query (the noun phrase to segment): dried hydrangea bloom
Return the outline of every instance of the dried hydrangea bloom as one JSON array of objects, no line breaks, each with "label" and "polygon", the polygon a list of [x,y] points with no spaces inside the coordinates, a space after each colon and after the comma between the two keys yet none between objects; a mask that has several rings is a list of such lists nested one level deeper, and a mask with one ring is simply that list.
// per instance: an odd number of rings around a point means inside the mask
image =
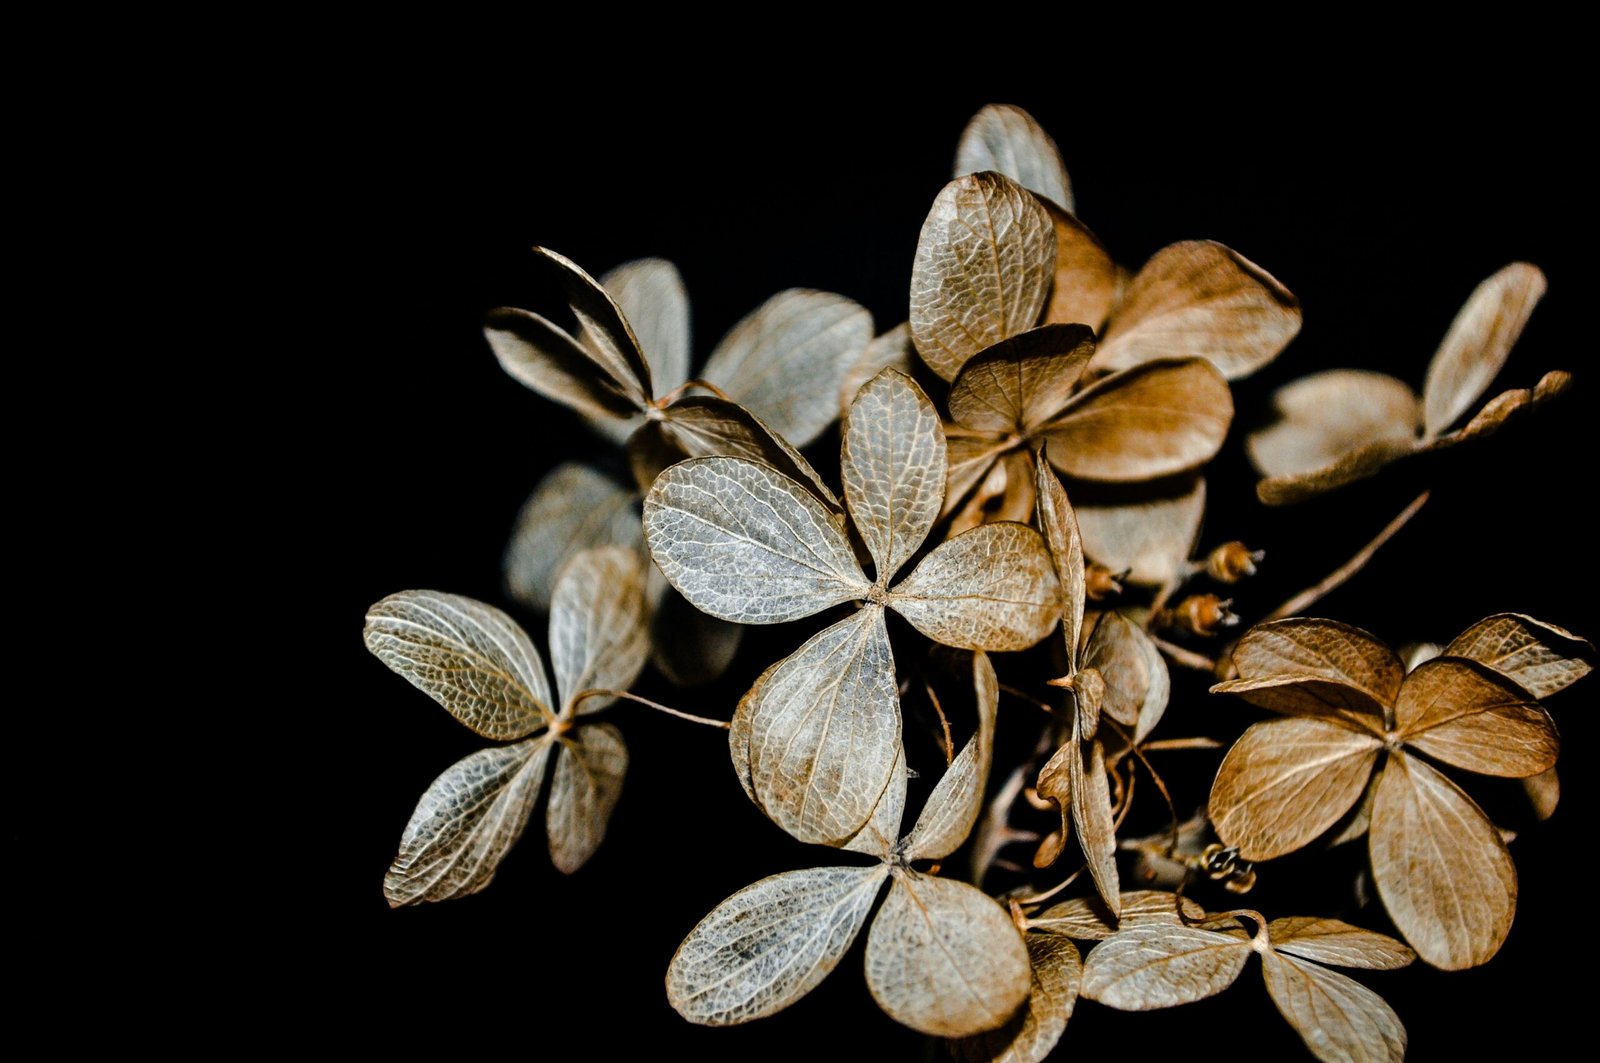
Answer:
[{"label": "dried hydrangea bloom", "polygon": [[1206,509],[1206,481],[1199,476],[1183,476],[1137,486],[1133,489],[1097,492],[1092,489],[1075,491],[1075,510],[1087,557],[1132,584],[1156,587],[1179,584],[1191,571],[1190,558],[1199,537]]},{"label": "dried hydrangea bloom", "polygon": [[364,637],[370,651],[480,736],[504,743],[472,754],[452,766],[427,789],[405,829],[398,854],[384,881],[391,906],[454,898],[483,890],[528,822],[552,755],[556,759],[545,821],[552,861],[565,874],[578,870],[598,847],[620,792],[628,754],[616,727],[587,719],[615,699],[586,691],[627,689],[643,666],[647,652],[643,567],[634,551],[609,546],[579,554],[564,570],[551,605],[549,644],[556,682],[553,697],[541,657],[525,632],[500,610],[469,598],[432,591],[404,591],[377,602],[367,613]]},{"label": "dried hydrangea bloom", "polygon": [[1251,433],[1247,442],[1250,459],[1263,477],[1256,492],[1269,505],[1299,501],[1370,476],[1400,458],[1448,447],[1463,441],[1492,434],[1511,416],[1561,394],[1571,382],[1568,372],[1547,372],[1534,388],[1506,391],[1489,401],[1462,428],[1448,430],[1482,395],[1499,372],[1547,286],[1541,270],[1527,263],[1511,263],[1481,283],[1463,305],[1431,361],[1420,399],[1407,384],[1385,374],[1360,370],[1334,370],[1305,377],[1277,390],[1273,400],[1276,421]]},{"label": "dried hydrangea bloom", "polygon": [[1395,652],[1366,632],[1333,621],[1297,618],[1255,626],[1232,652],[1239,678],[1214,686],[1283,715],[1251,726],[1225,756],[1213,785],[1208,812],[1221,840],[1250,861],[1271,859],[1299,848],[1331,829],[1371,790],[1367,832],[1373,880],[1395,924],[1426,962],[1449,970],[1475,966],[1495,955],[1509,931],[1516,902],[1516,871],[1499,832],[1471,798],[1416,753],[1462,770],[1513,778],[1537,775],[1554,766],[1559,746],[1555,725],[1534,695],[1504,674],[1468,656],[1445,653],[1407,673]]},{"label": "dried hydrangea bloom", "polygon": [[645,501],[645,535],[654,559],[673,586],[699,609],[737,623],[786,623],[850,601],[864,603],[854,613],[819,633],[761,677],[748,696],[749,775],[756,804],[785,830],[804,841],[837,845],[861,829],[889,783],[900,742],[900,712],[884,610],[892,608],[933,641],[969,650],[1018,650],[1042,640],[1059,616],[1057,581],[1039,533],[1021,524],[989,524],[940,544],[898,583],[894,578],[919,550],[935,520],[944,495],[945,443],[937,412],[911,379],[886,369],[859,391],[847,421],[842,448],[843,482],[850,515],[874,563],[875,579],[864,574],[843,524],[806,486],[767,465],[739,458],[703,458],[674,465],[660,475]]},{"label": "dried hydrangea bloom", "polygon": [[995,1028],[1009,1019],[1029,993],[1029,953],[1005,910],[973,886],[914,870],[912,862],[943,859],[963,843],[978,815],[989,768],[998,685],[986,656],[975,654],[972,677],[978,710],[977,732],[946,770],[909,834],[899,835],[907,791],[904,751],[896,751],[893,776],[864,827],[844,848],[876,858],[872,865],[820,868],[774,875],[732,895],[709,914],[689,933],[672,959],[665,979],[670,1004],[689,1021],[710,1025],[738,1024],[778,1012],[812,990],[839,962],[863,926],[886,880],[891,888],[870,929],[865,954],[866,978],[874,999],[893,1018],[917,1030],[937,1036],[960,1037]]}]

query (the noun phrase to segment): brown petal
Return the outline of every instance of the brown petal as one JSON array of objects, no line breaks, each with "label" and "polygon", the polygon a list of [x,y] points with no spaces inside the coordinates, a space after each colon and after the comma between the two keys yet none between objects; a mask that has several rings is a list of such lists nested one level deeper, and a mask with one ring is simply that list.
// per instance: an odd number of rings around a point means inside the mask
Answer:
[{"label": "brown petal", "polygon": [[1041,126],[1023,109],[1011,105],[991,104],[980,110],[963,130],[958,146],[953,176],[960,177],[985,171],[995,171],[1068,210],[1074,209],[1069,177],[1057,146]]},{"label": "brown petal", "polygon": [[1532,264],[1512,263],[1479,284],[1458,313],[1430,363],[1424,390],[1424,420],[1428,437],[1438,436],[1480,397],[1500,370],[1547,286],[1543,273]]},{"label": "brown petal", "polygon": [[1441,449],[1472,439],[1487,437],[1497,431],[1510,419],[1561,395],[1572,385],[1571,373],[1557,370],[1546,373],[1533,389],[1514,389],[1501,393],[1491,400],[1461,429],[1441,435],[1432,442],[1428,449]]},{"label": "brown petal", "polygon": [[1036,482],[1037,524],[1042,532],[1058,578],[1062,602],[1062,633],[1068,661],[1068,674],[1076,674],[1085,606],[1085,565],[1082,541],[1074,510],[1058,477],[1046,461],[1036,461]]},{"label": "brown petal", "polygon": [[1246,445],[1253,465],[1263,476],[1279,477],[1321,470],[1375,441],[1412,444],[1420,431],[1421,413],[1417,398],[1408,385],[1386,374],[1356,370],[1335,370],[1304,377],[1276,390],[1272,398],[1275,421],[1250,433]]},{"label": "brown petal", "polygon": [[635,415],[648,401],[611,378],[591,353],[543,316],[515,308],[498,308],[488,313],[483,333],[503,370],[523,385],[592,419],[625,419]]},{"label": "brown petal", "polygon": [[1107,251],[1093,233],[1075,217],[1051,203],[1045,203],[1056,234],[1057,250],[1052,288],[1044,319],[1046,323],[1082,323],[1098,331],[1110,313],[1122,284],[1118,268]]},{"label": "brown petal", "polygon": [[619,798],[629,757],[620,734],[609,722],[579,726],[560,741],[547,811],[547,831],[552,861],[559,871],[571,875],[585,863],[602,842],[611,814]]},{"label": "brown petal", "polygon": [[[946,537],[952,537],[984,523],[1003,521],[1028,523],[1034,515],[1035,493],[1035,466],[1033,456],[1026,450],[1011,449],[989,465],[982,480],[970,494],[965,503],[951,516],[947,526]],[[954,496],[947,494],[947,501]]]},{"label": "brown petal", "polygon": [[1307,472],[1268,477],[1258,482],[1256,492],[1259,499],[1267,505],[1284,505],[1296,503],[1375,475],[1390,464],[1417,451],[1418,443],[1410,440],[1379,440],[1348,453],[1331,465]]},{"label": "brown petal", "polygon": [[1437,967],[1455,971],[1484,963],[1500,949],[1511,926],[1517,898],[1516,870],[1497,829],[1468,796],[1442,775],[1415,757],[1393,753],[1382,773],[1374,805],[1369,847],[1375,885],[1394,923],[1422,959]]},{"label": "brown petal", "polygon": [[1281,1015],[1298,1033],[1314,1057],[1327,1063],[1347,1063],[1352,1060],[1398,1063],[1404,1058],[1407,1040],[1403,1025],[1390,1007],[1377,994],[1348,977],[1291,956],[1267,952],[1262,957],[1266,987]]},{"label": "brown petal", "polygon": [[1389,647],[1364,630],[1335,621],[1312,618],[1291,618],[1254,626],[1234,647],[1233,660],[1241,679],[1251,679],[1289,673],[1320,678],[1351,687],[1369,696],[1378,714],[1394,704],[1405,675],[1404,666]]},{"label": "brown petal", "polygon": [[919,355],[941,378],[952,381],[964,362],[996,343],[1035,326],[1043,309],[1056,257],[1054,229],[1039,199],[1006,177],[990,172],[960,177],[941,190],[920,232],[911,281],[910,328]]},{"label": "brown petal", "polygon": [[1360,797],[1383,744],[1375,737],[1318,719],[1294,717],[1263,721],[1248,728],[1222,761],[1209,799],[1209,815],[1222,842],[1238,848],[1241,857],[1253,861],[1271,859],[1300,848],[1330,828]]},{"label": "brown petal", "polygon": [[569,259],[547,248],[535,247],[533,251],[539,264],[554,274],[566,297],[569,309],[577,319],[583,346],[625,397],[642,410],[653,398],[651,374],[633,331],[616,302],[595,279]]},{"label": "brown petal", "polygon": [[1555,765],[1560,743],[1550,715],[1519,686],[1480,663],[1462,658],[1439,657],[1425,663],[1407,676],[1395,708],[1396,733],[1411,747],[1458,767],[1486,774],[1519,777],[1537,774]]},{"label": "brown petal", "polygon": [[1026,649],[1047,636],[1060,617],[1059,587],[1047,549],[1038,533],[1024,524],[1001,522],[980,526],[945,542],[930,552],[906,578],[892,588],[885,601],[926,636],[945,645],[974,650],[1003,651]]},{"label": "brown petal", "polygon": [[623,318],[631,328],[650,369],[653,391],[664,395],[687,381],[691,354],[690,312],[688,298],[681,275],[673,263],[662,258],[646,258],[625,263],[609,271],[600,278],[602,286],[615,302]]},{"label": "brown petal", "polygon": [[1145,632],[1115,611],[1106,611],[1098,620],[1084,652],[1085,665],[1098,671],[1107,686],[1102,709],[1123,725],[1136,727],[1135,741],[1143,740],[1164,712],[1170,692],[1170,677],[1160,652]]},{"label": "brown petal", "polygon": [[964,1063],[1042,1063],[1061,1038],[1074,1008],[1082,978],[1082,963],[1076,948],[1066,936],[1050,933],[1029,933],[1024,936],[1032,971],[1030,996],[1021,1009],[1005,1024],[989,1032],[953,1042],[950,1046],[953,1055]]},{"label": "brown petal", "polygon": [[1287,673],[1249,679],[1230,680],[1212,686],[1211,693],[1235,693],[1255,705],[1287,715],[1312,717],[1339,722],[1349,727],[1382,736],[1385,728],[1381,710],[1367,694],[1348,685],[1303,674]]},{"label": "brown petal", "polygon": [[1091,950],[1084,966],[1083,995],[1115,1009],[1136,1011],[1151,1010],[1191,1003],[1224,991],[1237,979],[1252,951],[1251,940],[1240,931],[1226,932],[1186,926],[1146,925],[1120,931]]},{"label": "brown petal", "polygon": [[1115,573],[1126,572],[1129,583],[1158,587],[1181,576],[1198,535],[1205,510],[1206,492],[1204,479],[1194,478],[1152,486],[1150,493],[1134,499],[1097,501],[1079,491],[1074,506],[1087,557]]},{"label": "brown petal", "polygon": [[1120,482],[1154,479],[1195,468],[1214,456],[1225,438],[1234,410],[1226,380],[1207,362],[1192,359],[1152,361],[1103,379],[1074,398],[1069,408],[1045,428],[1051,462],[1064,473],[1081,479]]},{"label": "brown petal", "polygon": [[1554,812],[1560,800],[1560,782],[1557,769],[1551,768],[1545,771],[1522,780],[1525,793],[1533,807],[1536,817],[1542,821],[1548,819]]},{"label": "brown petal", "polygon": [[1160,358],[1206,358],[1229,380],[1249,375],[1272,360],[1298,333],[1302,319],[1298,300],[1264,269],[1223,245],[1208,241],[1183,241],[1159,250],[1135,276],[1104,334],[1096,367],[1119,370]]},{"label": "brown petal", "polygon": [[1116,859],[1115,825],[1106,773],[1103,749],[1099,741],[1090,740],[1081,744],[1078,756],[1069,756],[1068,767],[1071,780],[1073,821],[1096,889],[1114,915],[1120,912],[1120,888]]},{"label": "brown petal", "polygon": [[1063,410],[1095,350],[1093,333],[1086,325],[1045,325],[1001,341],[965,363],[952,384],[949,402],[950,416],[963,427],[980,432],[1026,434]]},{"label": "brown petal", "polygon": [[1273,920],[1267,929],[1274,949],[1325,964],[1366,969],[1391,970],[1408,966],[1416,958],[1412,950],[1393,938],[1330,918],[1290,917]]},{"label": "brown petal", "polygon": [[945,496],[946,446],[941,420],[929,399],[909,377],[888,368],[869,381],[856,396],[846,425],[842,447],[842,479],[849,512],[875,563],[878,586],[885,586],[921,545],[939,513]]},{"label": "brown petal", "polygon": [[997,676],[986,654],[980,652],[973,655],[973,683],[978,719],[976,732],[952,763],[929,796],[925,806],[911,832],[905,838],[903,848],[907,860],[944,859],[966,840],[981,811],[992,758],[993,734],[999,692]]},{"label": "brown petal", "polygon": [[[1179,926],[1185,923],[1178,913],[1179,898],[1176,894],[1163,891],[1124,891],[1120,896],[1120,916],[1114,915],[1098,896],[1071,899],[1056,905],[1029,920],[1030,928],[1044,929],[1080,940],[1103,940],[1120,931],[1146,926]],[[1205,917],[1204,908],[1186,896],[1182,901],[1183,911],[1189,922],[1199,922]]]},{"label": "brown petal", "polygon": [[947,440],[948,470],[945,499],[941,511],[941,517],[959,509],[962,516],[956,519],[960,527],[952,527],[951,535],[985,522],[986,506],[999,494],[1003,494],[1008,481],[1008,471],[997,466],[1000,460],[1014,445],[995,434],[968,434],[965,429],[947,424],[945,428]]},{"label": "brown petal", "polygon": [[885,368],[893,368],[909,376],[913,373],[915,354],[908,321],[901,324],[874,338],[846,372],[839,391],[840,421],[847,420],[850,406],[860,388]]},{"label": "brown petal", "polygon": [[1511,679],[1537,698],[1545,698],[1565,688],[1592,671],[1594,651],[1592,644],[1561,628],[1521,614],[1503,613],[1486,618],[1471,626],[1443,650],[1443,655],[1473,659]]}]

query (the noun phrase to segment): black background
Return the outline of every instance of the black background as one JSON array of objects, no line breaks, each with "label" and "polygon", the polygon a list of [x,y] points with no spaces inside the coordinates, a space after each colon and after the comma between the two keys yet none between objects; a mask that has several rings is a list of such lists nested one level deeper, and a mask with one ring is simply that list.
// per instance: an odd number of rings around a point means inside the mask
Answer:
[{"label": "black background", "polygon": [[[315,365],[312,417],[326,432],[327,460],[306,471],[292,539],[320,568],[318,687],[289,714],[296,767],[317,791],[306,821],[316,880],[282,890],[319,930],[298,952],[307,974],[268,991],[280,1015],[330,1018],[359,1041],[402,1052],[416,1038],[524,1034],[532,1054],[548,1022],[621,1054],[683,1051],[705,1059],[923,1052],[922,1040],[880,1014],[862,987],[859,945],[817,991],[782,1015],[731,1031],[689,1027],[668,1008],[660,980],[676,943],[721,898],[764,875],[827,862],[831,853],[791,842],[750,807],[730,772],[723,735],[622,706],[612,712],[633,752],[626,788],[600,853],[570,879],[551,869],[536,821],[482,895],[414,910],[388,911],[380,881],[416,799],[440,771],[482,743],[365,652],[358,637],[365,605],[403,587],[449,589],[503,605],[499,562],[517,507],[555,461],[605,450],[570,415],[503,376],[479,335],[483,310],[537,302],[525,249],[545,243],[597,273],[627,258],[660,254],[679,264],[691,294],[697,360],[743,314],[781,287],[820,287],[857,298],[884,329],[902,320],[917,229],[947,174],[961,126],[992,94],[979,90],[761,100],[762,117],[667,88],[616,107],[537,90],[511,110],[419,92],[340,104],[307,153],[321,225],[304,259],[326,288],[328,326],[294,354]],[[1461,91],[1313,113],[1262,97],[1224,113],[1174,94],[1157,110],[1095,105],[1067,88],[993,97],[1026,106],[1062,145],[1082,218],[1129,267],[1177,238],[1216,238],[1265,266],[1302,299],[1304,331],[1277,363],[1235,386],[1236,431],[1215,467],[1203,548],[1236,536],[1268,550],[1264,573],[1237,596],[1248,620],[1343,561],[1425,484],[1436,497],[1366,571],[1314,609],[1394,641],[1445,640],[1492,611],[1520,610],[1593,636],[1591,539],[1578,509],[1593,483],[1590,293],[1580,269],[1574,166],[1565,137],[1517,136],[1514,118]],[[1240,441],[1277,384],[1335,365],[1382,369],[1420,387],[1427,359],[1475,283],[1515,258],[1541,265],[1551,286],[1495,388],[1530,386],[1548,368],[1577,370],[1575,392],[1488,441],[1286,512],[1257,506]],[[1476,1050],[1502,1016],[1560,1016],[1567,990],[1548,968],[1570,934],[1574,862],[1589,856],[1591,680],[1550,703],[1564,732],[1564,803],[1550,823],[1533,824],[1505,784],[1469,777],[1465,786],[1515,829],[1522,898],[1509,943],[1486,968],[1456,975],[1419,967],[1367,979],[1402,1015],[1417,1060]],[[1098,1045],[1175,1041],[1194,1053],[1276,1058],[1299,1051],[1250,970],[1225,998],[1164,1013],[1125,1016],[1085,1002],[1068,1027],[1063,1056]],[[1252,901],[1269,914],[1328,914],[1345,900],[1352,860],[1336,855],[1268,865]],[[649,676],[640,689],[691,711],[725,717],[749,679],[820,626],[807,621],[754,633],[728,681],[704,692],[676,692]],[[1180,673],[1163,733],[1235,735],[1249,718]],[[1024,727],[1027,709],[1006,703],[1000,726]],[[1197,774],[1187,804],[1200,804],[1213,759]],[[836,452],[832,435],[811,451],[822,469]],[[513,609],[542,646],[542,622]],[[1380,907],[1352,917],[1383,928]]]}]

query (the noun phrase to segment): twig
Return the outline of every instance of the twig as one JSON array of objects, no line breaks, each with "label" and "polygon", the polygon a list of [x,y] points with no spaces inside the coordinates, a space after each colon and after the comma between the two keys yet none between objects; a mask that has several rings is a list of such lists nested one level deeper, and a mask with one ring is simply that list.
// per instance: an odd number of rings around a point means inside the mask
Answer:
[{"label": "twig", "polygon": [[1031,704],[1052,717],[1056,715],[1055,710],[1047,703],[1019,689],[1004,683],[998,683],[998,690]]},{"label": "twig", "polygon": [[1144,743],[1142,748],[1147,752],[1156,751],[1188,750],[1203,749],[1207,750],[1221,748],[1222,744],[1219,740],[1204,737],[1182,738],[1158,740]]},{"label": "twig", "polygon": [[953,763],[953,742],[950,724],[943,710],[940,701],[931,684],[925,683],[924,687],[937,715],[943,731],[943,745],[948,767]]},{"label": "twig", "polygon": [[1380,531],[1377,536],[1349,560],[1322,580],[1292,597],[1259,621],[1263,623],[1299,614],[1306,608],[1337,588],[1361,570],[1381,548],[1410,521],[1429,499],[1429,492],[1425,491],[1416,498]]},{"label": "twig", "polygon": [[1152,635],[1151,639],[1158,649],[1176,664],[1213,674],[1217,661]]},{"label": "twig", "polygon": [[[1143,765],[1161,794],[1169,810],[1170,827],[1169,831],[1170,839],[1168,851],[1165,856],[1170,859],[1172,854],[1177,848],[1179,840],[1179,820],[1176,814],[1175,804],[1162,778],[1145,756],[1144,752],[1133,742],[1131,736],[1114,720],[1108,718],[1104,721],[1126,742],[1126,747]],[[1130,774],[1130,780],[1134,777]]]},{"label": "twig", "polygon": [[691,722],[726,730],[731,728],[731,722],[698,716],[675,709],[627,692],[616,691],[604,689],[591,689],[579,693],[573,700],[574,705],[589,697],[600,696],[611,696],[628,700],[656,709],[665,713]]},{"label": "twig", "polygon": [[1037,904],[1049,899],[1064,889],[1087,871],[1088,865],[1084,864],[1058,884],[1043,892],[1034,894],[1028,897],[1022,897],[1016,898],[1020,904],[1027,905]]}]

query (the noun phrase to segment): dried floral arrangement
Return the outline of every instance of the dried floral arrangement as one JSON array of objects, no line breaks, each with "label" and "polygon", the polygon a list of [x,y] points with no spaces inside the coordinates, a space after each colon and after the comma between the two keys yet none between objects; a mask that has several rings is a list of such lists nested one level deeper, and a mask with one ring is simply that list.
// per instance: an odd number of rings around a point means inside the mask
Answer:
[{"label": "dried floral arrangement", "polygon": [[[1457,771],[1524,780],[1534,816],[1555,810],[1557,730],[1541,702],[1590,670],[1594,650],[1578,636],[1525,615],[1490,615],[1445,646],[1389,647],[1355,626],[1306,614],[1408,522],[1425,494],[1326,579],[1267,614],[1238,618],[1224,595],[1264,559],[1239,541],[1192,558],[1206,508],[1205,471],[1235,419],[1229,384],[1276,359],[1300,329],[1298,299],[1255,263],[1215,242],[1173,243],[1131,273],[1076,219],[1068,175],[1053,141],[1024,111],[995,105],[974,116],[958,146],[954,178],[932,203],[912,265],[907,322],[875,336],[871,314],[844,296],[794,289],[773,297],[733,328],[692,376],[687,296],[675,268],[660,259],[630,262],[599,277],[544,248],[535,257],[565,291],[565,319],[513,308],[489,315],[487,343],[510,377],[585,417],[600,447],[621,448],[632,483],[578,463],[556,468],[525,505],[506,556],[506,587],[519,604],[547,616],[549,666],[522,626],[491,604],[437,591],[402,591],[372,606],[367,648],[492,745],[450,766],[422,796],[383,885],[391,905],[450,900],[483,890],[542,802],[551,862],[575,873],[601,844],[629,764],[622,729],[599,711],[630,701],[728,731],[733,780],[778,830],[841,853],[755,883],[709,908],[665,966],[668,1001],[689,1022],[721,1026],[770,1016],[813,990],[865,931],[865,984],[887,1014],[971,1059],[1044,1059],[1062,1039],[1078,998],[1138,1012],[1188,1003],[1227,990],[1255,951],[1273,1003],[1318,1059],[1401,1058],[1405,1028],[1374,989],[1330,967],[1387,970],[1420,960],[1449,971],[1486,963],[1504,942],[1515,912],[1517,875],[1501,831],[1450,776]],[[1560,371],[1478,406],[1544,291],[1539,269],[1516,262],[1472,292],[1431,362],[1421,393],[1380,374],[1334,369],[1281,388],[1270,419],[1246,441],[1264,504],[1290,504],[1494,430],[1568,386]],[[1375,916],[1399,937],[1302,911],[1260,913],[1236,905],[1275,858],[1312,846],[1364,848]],[[739,659],[744,626],[796,621],[811,637],[761,673],[736,705],[669,708],[630,691],[647,667],[686,689],[724,674]],[[1211,672],[1214,690],[1266,710],[1243,734],[1214,732],[1201,705],[1169,704],[1173,669]],[[1217,766],[1209,793],[1174,792],[1163,760],[1209,757]],[[1153,834],[1129,835],[1136,801],[1167,824]],[[1004,760],[995,736],[1008,729],[1038,738]],[[839,472],[815,444],[839,421]],[[919,809],[909,809],[912,778],[929,782]]]}]

